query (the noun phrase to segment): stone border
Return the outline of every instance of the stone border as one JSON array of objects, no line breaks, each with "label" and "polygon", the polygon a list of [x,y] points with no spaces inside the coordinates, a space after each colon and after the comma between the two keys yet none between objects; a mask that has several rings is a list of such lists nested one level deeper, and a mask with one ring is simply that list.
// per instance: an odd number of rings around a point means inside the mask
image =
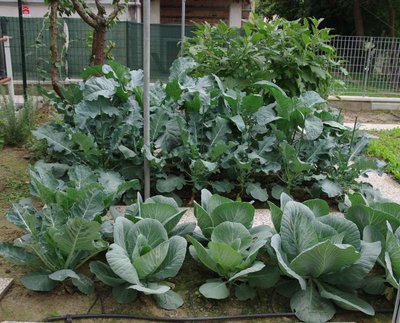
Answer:
[{"label": "stone border", "polygon": [[329,96],[328,100],[331,106],[337,108],[345,110],[356,111],[363,111],[386,110],[395,110],[400,111],[400,98],[376,97],[349,96],[348,96]]}]

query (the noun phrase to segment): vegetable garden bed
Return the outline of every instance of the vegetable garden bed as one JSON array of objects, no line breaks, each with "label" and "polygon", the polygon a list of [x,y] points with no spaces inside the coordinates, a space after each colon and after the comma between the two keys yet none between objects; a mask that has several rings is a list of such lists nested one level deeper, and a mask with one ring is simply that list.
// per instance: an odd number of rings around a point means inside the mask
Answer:
[{"label": "vegetable garden bed", "polygon": [[[84,73],[85,80],[80,87],[73,86],[65,93],[66,99],[56,104],[64,122],[53,121],[34,131],[35,136],[48,144],[48,162],[40,161],[30,168],[30,193],[39,203],[23,200],[14,204],[7,214],[7,220],[23,230],[0,244],[0,255],[23,268],[8,267],[6,274],[20,278],[1,304],[10,304],[21,284],[34,292],[21,292],[28,297],[50,291],[44,298],[50,302],[57,302],[55,295],[74,298],[74,302],[46,306],[40,315],[90,311],[112,312],[129,310],[147,314],[197,316],[204,310],[209,314],[256,313],[295,311],[298,318],[305,321],[324,321],[333,318],[338,307],[360,311],[373,317],[375,309],[388,309],[398,284],[400,236],[400,205],[386,202],[370,185],[358,183],[357,178],[372,169],[379,169],[381,164],[362,155],[370,136],[344,126],[341,113],[330,109],[316,92],[310,91],[291,98],[273,82],[259,81],[247,93],[228,88],[217,76],[192,77],[190,73],[197,63],[187,58],[181,58],[174,63],[167,84],[157,83],[152,88],[152,133],[150,146],[143,145],[141,111],[142,71],[130,71],[116,63],[88,68]],[[153,197],[143,202],[140,194],[143,162],[145,158],[151,163],[153,178]],[[242,201],[257,200],[257,206],[269,205],[273,226],[254,226],[254,205]],[[179,223],[184,213],[177,205],[183,200],[193,207],[199,231],[194,223]],[[329,213],[333,205],[345,213],[345,218]],[[123,212],[114,206],[122,201],[128,205]],[[157,310],[156,306],[173,311]],[[79,292],[90,295],[85,299]]]}]

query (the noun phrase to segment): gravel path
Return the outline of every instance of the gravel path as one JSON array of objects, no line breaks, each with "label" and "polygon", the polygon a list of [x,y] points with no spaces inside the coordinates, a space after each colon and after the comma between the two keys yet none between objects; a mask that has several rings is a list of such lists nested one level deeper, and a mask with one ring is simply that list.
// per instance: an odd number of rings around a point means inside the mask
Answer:
[{"label": "gravel path", "polygon": [[400,204],[400,184],[387,174],[386,173],[381,176],[373,172],[368,174],[369,178],[362,178],[362,181],[369,183],[376,188],[380,190],[383,196],[384,197],[393,201]]}]

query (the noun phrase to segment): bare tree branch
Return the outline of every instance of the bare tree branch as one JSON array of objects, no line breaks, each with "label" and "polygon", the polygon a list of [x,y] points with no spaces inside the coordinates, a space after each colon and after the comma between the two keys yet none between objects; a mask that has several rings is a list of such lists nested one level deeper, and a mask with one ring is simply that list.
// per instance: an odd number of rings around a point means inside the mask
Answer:
[{"label": "bare tree branch", "polygon": [[120,0],[116,0],[114,4],[114,9],[112,13],[107,17],[107,26],[113,22],[117,17],[119,14],[124,8],[124,6],[120,4]]},{"label": "bare tree branch", "polygon": [[106,11],[104,7],[100,2],[99,0],[95,0],[95,3],[98,10],[98,17],[101,16],[99,17],[104,17],[106,15]]},{"label": "bare tree branch", "polygon": [[86,8],[83,6],[79,0],[71,0],[72,3],[75,10],[84,21],[93,28],[96,28],[98,25],[96,20],[92,18],[92,15],[96,16],[95,15],[94,13],[89,14],[86,12],[91,10],[90,9],[86,7]]}]

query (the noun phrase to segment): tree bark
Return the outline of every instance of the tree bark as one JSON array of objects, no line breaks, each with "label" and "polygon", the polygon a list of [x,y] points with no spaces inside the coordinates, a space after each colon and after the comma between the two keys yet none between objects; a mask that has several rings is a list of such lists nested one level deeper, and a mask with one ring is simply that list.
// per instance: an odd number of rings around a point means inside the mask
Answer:
[{"label": "tree bark", "polygon": [[52,86],[54,90],[59,97],[63,99],[64,97],[62,90],[62,86],[59,81],[58,66],[60,62],[59,53],[57,42],[58,36],[58,28],[57,24],[58,10],[58,0],[50,0],[50,39],[51,61],[51,78]]},{"label": "tree bark", "polygon": [[106,46],[106,37],[107,27],[105,26],[100,26],[95,29],[94,29],[93,33],[92,52],[90,60],[90,65],[103,65],[106,58],[105,50]]},{"label": "tree bark", "polygon": [[355,31],[357,36],[364,36],[365,34],[364,30],[364,26],[362,12],[361,4],[361,0],[353,0],[353,14],[355,26]]},{"label": "tree bark", "polygon": [[390,25],[390,37],[396,37],[395,26],[395,15],[393,6],[392,1],[393,0],[386,0],[388,12],[389,19]]}]

